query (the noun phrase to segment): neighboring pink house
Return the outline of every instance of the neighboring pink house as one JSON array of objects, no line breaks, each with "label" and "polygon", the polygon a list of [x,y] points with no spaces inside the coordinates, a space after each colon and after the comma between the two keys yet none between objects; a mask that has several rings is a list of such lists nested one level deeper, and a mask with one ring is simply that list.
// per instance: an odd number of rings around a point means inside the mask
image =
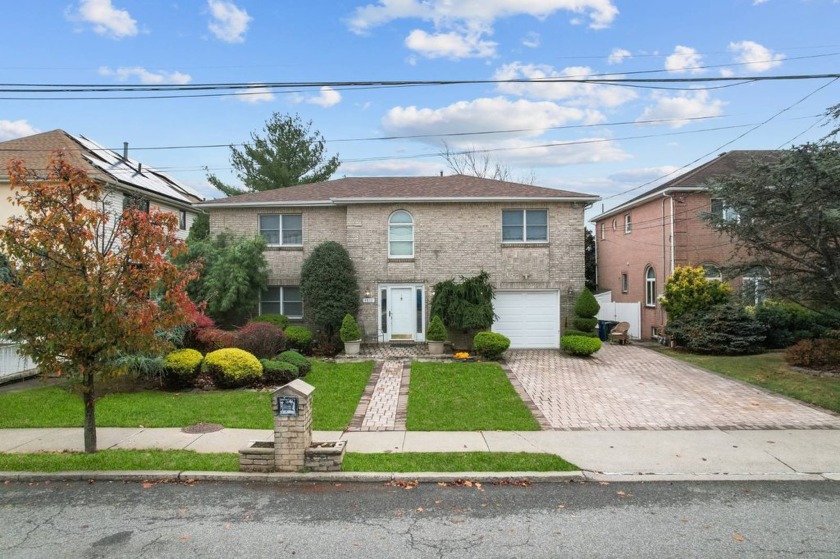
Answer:
[{"label": "neighboring pink house", "polygon": [[[614,302],[639,302],[641,307],[641,338],[656,337],[660,327],[666,323],[667,317],[658,300],[664,289],[664,283],[677,266],[703,266],[708,278],[722,279],[722,270],[734,256],[734,246],[730,239],[712,230],[701,217],[702,213],[718,212],[738,218],[721,200],[712,200],[704,183],[713,178],[738,172],[751,160],[771,157],[777,152],[766,150],[729,151],[692,170],[592,219],[595,226],[598,289],[611,291]],[[760,301],[767,276],[761,269],[731,282],[732,287],[743,292],[746,298]]]}]

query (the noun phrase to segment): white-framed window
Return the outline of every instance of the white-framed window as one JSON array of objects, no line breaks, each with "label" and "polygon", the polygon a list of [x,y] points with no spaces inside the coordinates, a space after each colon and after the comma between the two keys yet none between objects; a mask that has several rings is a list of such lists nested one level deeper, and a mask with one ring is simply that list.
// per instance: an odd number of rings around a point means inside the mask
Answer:
[{"label": "white-framed window", "polygon": [[390,215],[389,220],[389,250],[388,254],[389,258],[414,258],[414,223],[412,215],[408,212],[404,210],[397,210]]},{"label": "white-framed window", "polygon": [[502,242],[507,243],[523,243],[548,242],[548,210],[503,210],[502,215]]},{"label": "white-framed window", "polygon": [[769,273],[767,269],[762,267],[754,267],[743,274],[742,279],[741,293],[744,305],[756,306],[760,305],[766,300],[769,283]]},{"label": "white-framed window", "polygon": [[601,240],[605,240],[606,225],[605,221],[600,224],[600,238]]},{"label": "white-framed window", "polygon": [[617,219],[614,218],[612,221],[612,230],[615,231],[617,230]]},{"label": "white-framed window", "polygon": [[261,294],[260,298],[259,309],[259,314],[282,314],[290,318],[298,319],[303,317],[303,305],[301,292],[299,286],[269,286]]},{"label": "white-framed window", "polygon": [[622,273],[621,276],[621,289],[622,293],[627,293],[629,290],[629,285],[628,274],[626,273]]},{"label": "white-framed window", "polygon": [[265,238],[268,246],[302,246],[302,214],[263,214],[259,216],[259,225],[260,235]]},{"label": "white-framed window", "polygon": [[645,303],[646,307],[656,307],[656,277],[654,267],[648,266],[645,273]]},{"label": "white-framed window", "polygon": [[711,281],[722,281],[722,273],[719,267],[713,264],[709,263],[704,263],[700,265],[703,269],[706,280]]},{"label": "white-framed window", "polygon": [[727,205],[723,199],[713,198],[711,201],[711,213],[722,218],[725,221],[739,221],[740,217],[738,213],[732,208]]},{"label": "white-framed window", "polygon": [[187,214],[186,210],[182,209],[180,210],[179,211],[179,229],[182,230],[186,230],[187,228]]},{"label": "white-framed window", "polygon": [[624,217],[624,230],[625,234],[627,234],[631,233],[632,229],[632,225],[631,216],[630,214],[625,214]]}]

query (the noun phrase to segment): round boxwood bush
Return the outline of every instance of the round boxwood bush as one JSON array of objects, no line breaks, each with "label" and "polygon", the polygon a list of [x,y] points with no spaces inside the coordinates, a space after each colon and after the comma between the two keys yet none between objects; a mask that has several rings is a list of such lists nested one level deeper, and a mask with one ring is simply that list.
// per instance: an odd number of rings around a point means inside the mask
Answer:
[{"label": "round boxwood bush", "polygon": [[306,375],[311,369],[311,363],[309,359],[295,351],[289,350],[290,351],[285,351],[276,356],[275,360],[288,362],[296,366],[300,372],[300,376]]},{"label": "round boxwood bush", "polygon": [[561,338],[561,346],[564,351],[572,355],[581,356],[589,356],[601,349],[602,344],[600,339],[596,337],[568,335]]},{"label": "round boxwood bush", "polygon": [[594,337],[598,337],[598,333],[595,331],[586,331],[586,332],[579,330],[571,328],[566,328],[563,333],[564,336],[577,336]]},{"label": "round boxwood bush", "polygon": [[598,322],[598,318],[580,317],[575,316],[572,320],[572,323],[575,329],[584,332],[594,332]]},{"label": "round boxwood bush", "polygon": [[479,355],[487,359],[496,360],[500,358],[503,352],[509,348],[510,344],[510,340],[502,334],[484,331],[486,332],[480,332],[473,338],[473,350]]},{"label": "round boxwood bush", "polygon": [[243,386],[260,379],[263,371],[262,365],[255,356],[243,350],[236,348],[225,348],[208,353],[205,357],[202,366],[202,371],[211,375],[218,386],[229,388]]},{"label": "round boxwood bush", "polygon": [[426,332],[426,339],[429,341],[446,341],[447,332],[442,320],[439,315],[434,315]]},{"label": "round boxwood bush", "polygon": [[289,319],[285,315],[279,314],[268,313],[266,314],[261,314],[256,317],[251,319],[250,322],[263,322],[272,324],[276,326],[281,329],[285,330],[289,323]]},{"label": "round boxwood bush", "polygon": [[302,352],[308,352],[313,342],[313,334],[310,329],[302,326],[288,326],[285,330],[287,345]]},{"label": "round boxwood bush", "polygon": [[163,361],[167,380],[172,381],[176,384],[189,384],[197,374],[203,359],[202,353],[194,349],[180,349],[172,352],[165,356]]},{"label": "round boxwood bush", "polygon": [[260,362],[263,367],[263,379],[268,383],[279,385],[284,385],[299,377],[300,373],[298,367],[291,363],[284,361],[261,359]]}]

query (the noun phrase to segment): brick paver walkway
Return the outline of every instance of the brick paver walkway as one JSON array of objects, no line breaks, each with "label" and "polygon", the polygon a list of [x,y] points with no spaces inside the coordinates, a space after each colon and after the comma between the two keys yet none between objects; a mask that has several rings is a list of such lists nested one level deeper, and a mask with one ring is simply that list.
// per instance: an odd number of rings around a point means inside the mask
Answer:
[{"label": "brick paver walkway", "polygon": [[556,430],[659,430],[682,429],[840,429],[840,417],[726,378],[641,347],[605,344],[595,358],[583,359],[568,357],[555,350],[510,350],[506,355],[508,365],[532,399]]},{"label": "brick paver walkway", "polygon": [[410,366],[407,361],[390,359],[382,362],[377,372],[373,375],[349,429],[355,431],[382,431],[405,430],[405,414],[408,380],[404,378],[404,369]]}]

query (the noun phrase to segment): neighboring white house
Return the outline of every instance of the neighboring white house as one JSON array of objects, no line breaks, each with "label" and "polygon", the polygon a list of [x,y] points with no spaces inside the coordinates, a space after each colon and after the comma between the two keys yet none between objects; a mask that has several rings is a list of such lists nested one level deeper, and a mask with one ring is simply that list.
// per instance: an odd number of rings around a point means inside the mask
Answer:
[{"label": "neighboring white house", "polygon": [[5,225],[18,209],[9,202],[10,188],[7,164],[11,160],[22,160],[26,168],[40,178],[46,177],[48,162],[54,152],[61,151],[69,163],[86,171],[89,176],[108,187],[108,202],[115,213],[120,213],[126,203],[141,204],[143,208],[172,212],[179,217],[179,237],[185,239],[192,223],[199,212],[193,205],[205,199],[201,194],[165,174],[128,157],[127,143],[122,155],[84,137],[71,135],[61,129],[0,142],[0,157],[3,163],[0,173],[0,226]]}]

